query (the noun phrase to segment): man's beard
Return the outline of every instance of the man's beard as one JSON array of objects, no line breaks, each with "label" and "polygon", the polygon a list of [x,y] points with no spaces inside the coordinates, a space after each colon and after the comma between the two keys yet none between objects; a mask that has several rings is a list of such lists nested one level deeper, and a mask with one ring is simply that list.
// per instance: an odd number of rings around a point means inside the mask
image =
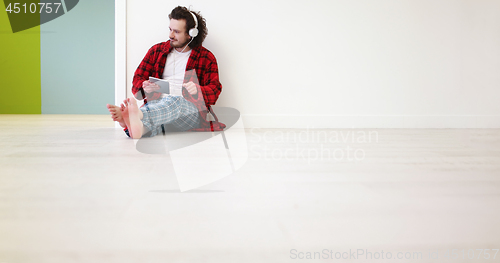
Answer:
[{"label": "man's beard", "polygon": [[183,47],[190,42],[189,41],[188,38],[185,42],[178,44],[176,44],[172,43],[172,40],[170,40],[171,44],[171,46],[175,48],[179,48]]}]

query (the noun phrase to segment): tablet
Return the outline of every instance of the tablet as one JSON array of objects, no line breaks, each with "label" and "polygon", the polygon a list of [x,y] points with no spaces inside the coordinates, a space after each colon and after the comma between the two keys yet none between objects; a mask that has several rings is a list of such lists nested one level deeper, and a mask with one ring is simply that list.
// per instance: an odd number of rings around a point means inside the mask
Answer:
[{"label": "tablet", "polygon": [[155,92],[170,94],[170,91],[169,82],[163,79],[161,79],[155,78],[150,76],[149,79],[150,82],[155,83],[160,86],[160,89],[157,91]]}]

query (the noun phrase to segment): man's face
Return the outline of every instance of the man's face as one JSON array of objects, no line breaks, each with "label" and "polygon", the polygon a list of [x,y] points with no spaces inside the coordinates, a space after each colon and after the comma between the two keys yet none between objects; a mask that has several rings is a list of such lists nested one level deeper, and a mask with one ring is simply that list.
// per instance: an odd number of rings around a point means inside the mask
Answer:
[{"label": "man's face", "polygon": [[174,19],[170,19],[170,25],[169,27],[170,31],[169,35],[171,47],[178,48],[183,47],[190,41],[190,37],[187,33],[186,30],[186,20],[183,19],[179,20]]}]

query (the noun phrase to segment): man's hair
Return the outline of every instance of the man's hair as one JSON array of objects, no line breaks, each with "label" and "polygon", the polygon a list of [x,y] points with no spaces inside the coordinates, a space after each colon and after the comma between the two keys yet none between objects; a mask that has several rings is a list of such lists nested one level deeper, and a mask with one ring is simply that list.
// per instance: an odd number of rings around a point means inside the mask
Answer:
[{"label": "man's hair", "polygon": [[[184,19],[186,22],[186,32],[189,36],[189,30],[195,27],[195,23],[194,19],[189,10],[185,7],[178,6],[173,9],[169,15],[169,19],[173,19],[178,20]],[[190,48],[201,46],[208,33],[208,30],[206,26],[206,22],[204,18],[199,13],[193,12],[196,16],[198,21],[198,34],[189,45]]]}]

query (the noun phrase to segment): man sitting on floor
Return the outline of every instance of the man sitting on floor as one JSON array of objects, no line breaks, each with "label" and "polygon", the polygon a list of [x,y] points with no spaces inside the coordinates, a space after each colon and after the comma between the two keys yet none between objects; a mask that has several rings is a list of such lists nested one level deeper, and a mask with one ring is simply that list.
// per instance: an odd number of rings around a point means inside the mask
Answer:
[{"label": "man sitting on floor", "polygon": [[[193,12],[184,7],[177,6],[169,15],[170,25],[169,41],[160,43],[151,47],[134,74],[132,92],[137,99],[144,100],[145,104],[141,108],[137,108],[137,103],[133,97],[125,100],[121,107],[108,104],[107,106],[113,120],[119,122],[129,136],[136,139],[146,136],[154,136],[162,132],[163,125],[168,124],[180,131],[195,130],[201,131],[206,130],[222,130],[225,126],[219,123],[215,125],[210,122],[206,121],[208,107],[215,104],[222,89],[219,79],[217,62],[214,55],[201,45],[208,34],[205,19],[198,13]],[[160,87],[156,84],[149,81],[149,76],[169,80],[171,93],[167,94],[157,93]]]}]

